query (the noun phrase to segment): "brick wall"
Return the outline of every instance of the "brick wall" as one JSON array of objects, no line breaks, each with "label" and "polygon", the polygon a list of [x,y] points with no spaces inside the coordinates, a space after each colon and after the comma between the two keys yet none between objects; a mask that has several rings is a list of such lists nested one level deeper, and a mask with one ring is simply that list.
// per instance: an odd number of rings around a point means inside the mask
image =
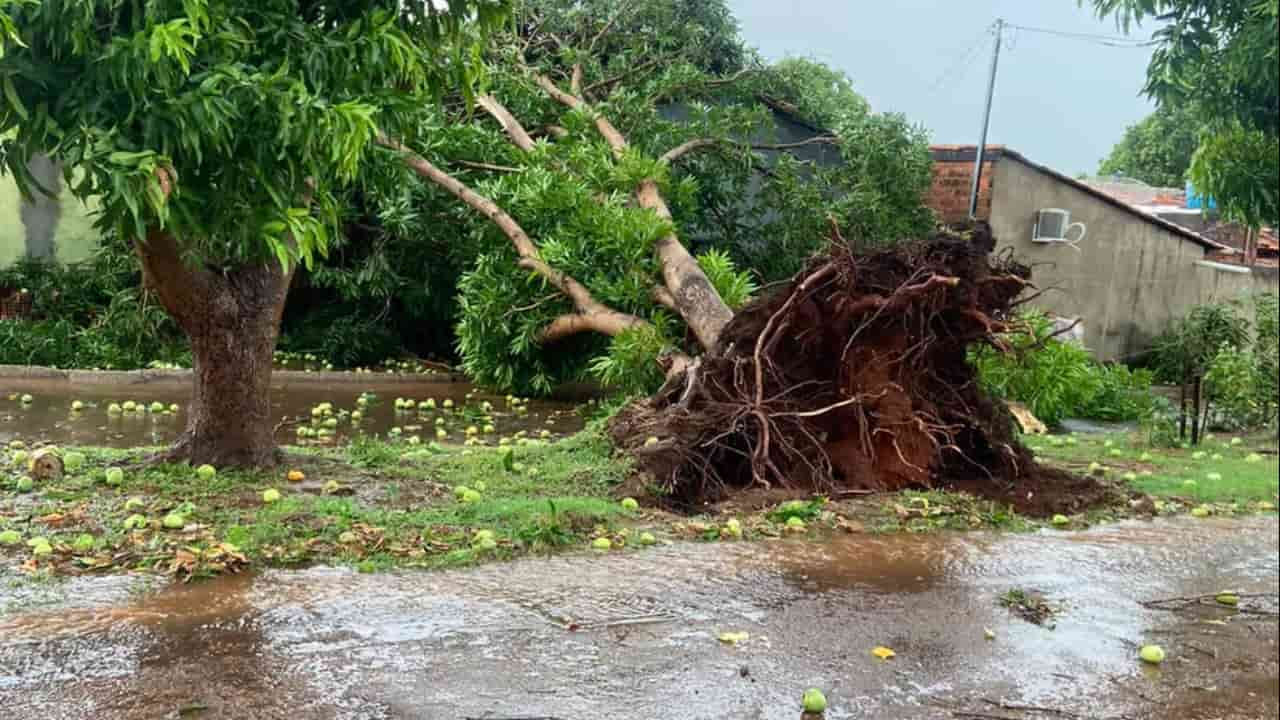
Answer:
[{"label": "brick wall", "polygon": [[[943,145],[931,147],[934,162],[932,184],[926,198],[926,205],[932,209],[943,223],[957,223],[968,219],[969,205],[976,148],[972,146],[951,146]],[[991,212],[991,194],[995,163],[999,158],[1001,146],[988,146],[984,158],[982,178],[980,183],[977,215],[980,219],[989,220]]]}]

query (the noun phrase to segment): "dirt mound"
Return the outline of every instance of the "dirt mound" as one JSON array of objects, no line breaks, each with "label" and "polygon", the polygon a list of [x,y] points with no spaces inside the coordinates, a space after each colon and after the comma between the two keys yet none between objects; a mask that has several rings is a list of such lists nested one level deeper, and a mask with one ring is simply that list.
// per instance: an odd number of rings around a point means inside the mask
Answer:
[{"label": "dirt mound", "polygon": [[1030,280],[1030,269],[1005,256],[992,257],[994,242],[988,226],[978,225],[877,252],[857,254],[838,238],[831,255],[816,261],[788,285],[741,310],[721,337],[718,347],[652,397],[623,410],[609,426],[615,442],[633,452],[658,493],[674,505],[697,506],[742,488],[802,488],[816,492],[952,487],[1009,501],[1020,510],[1040,514],[1069,511],[1103,500],[1110,492],[1095,481],[1038,465],[1017,439],[1006,406],[985,396],[966,357],[969,347],[981,343],[1003,347],[998,336]]}]

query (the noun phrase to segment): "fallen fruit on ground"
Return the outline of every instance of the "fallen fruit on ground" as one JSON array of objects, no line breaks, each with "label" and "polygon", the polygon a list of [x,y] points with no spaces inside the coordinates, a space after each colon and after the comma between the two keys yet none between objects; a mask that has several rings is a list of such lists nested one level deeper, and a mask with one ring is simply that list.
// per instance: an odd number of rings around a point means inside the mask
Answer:
[{"label": "fallen fruit on ground", "polygon": [[496,540],[492,537],[484,537],[474,544],[476,548],[482,551],[489,552],[495,550],[498,546]]},{"label": "fallen fruit on ground", "polygon": [[124,479],[124,473],[122,469],[118,467],[107,468],[105,475],[105,480],[108,485],[113,486],[118,486],[122,484]]},{"label": "fallen fruit on ground", "polygon": [[718,637],[719,641],[726,644],[733,645],[743,642],[749,639],[749,634],[745,632],[723,632]]},{"label": "fallen fruit on ground", "polygon": [[72,412],[79,412],[85,408],[85,404],[81,401],[77,400],[72,402],[71,407]]},{"label": "fallen fruit on ground", "polygon": [[164,404],[157,401],[152,403],[149,407],[149,411],[154,414],[159,414],[164,412],[166,408]]},{"label": "fallen fruit on ground", "polygon": [[341,489],[341,485],[336,481],[331,480],[331,481],[326,482],[322,488],[322,492],[326,494],[333,494],[337,492]]},{"label": "fallen fruit on ground", "polygon": [[12,464],[16,466],[24,466],[27,462],[29,458],[28,452],[19,448],[12,453],[10,459]]},{"label": "fallen fruit on ground", "polygon": [[639,541],[642,546],[651,546],[657,543],[656,537],[651,532],[643,532],[639,537]]},{"label": "fallen fruit on ground", "polygon": [[805,691],[802,697],[802,705],[805,713],[817,714],[821,714],[825,712],[827,708],[827,701],[822,691],[816,688],[812,688]]},{"label": "fallen fruit on ground", "polygon": [[1058,514],[1053,516],[1052,521],[1053,526],[1064,526],[1070,524],[1070,519],[1064,515]]},{"label": "fallen fruit on ground", "polygon": [[43,556],[51,554],[53,551],[51,545],[46,542],[44,543],[35,545],[32,550],[33,554],[36,556]]},{"label": "fallen fruit on ground", "polygon": [[131,498],[124,504],[124,510],[127,512],[143,508],[145,506],[145,502],[140,498]]},{"label": "fallen fruit on ground", "polygon": [[1223,476],[1219,473],[1215,472],[1211,472],[1206,475],[1206,479],[1212,482],[1217,482],[1221,481]]},{"label": "fallen fruit on ground", "polygon": [[1227,606],[1239,606],[1240,598],[1236,592],[1225,591],[1218,594],[1215,598],[1217,603]]},{"label": "fallen fruit on ground", "polygon": [[186,525],[186,520],[183,515],[175,513],[171,513],[164,516],[162,523],[163,527],[167,529],[181,529]]},{"label": "fallen fruit on ground", "polygon": [[125,530],[133,530],[146,529],[148,522],[145,516],[138,514],[132,514],[122,523]]},{"label": "fallen fruit on ground", "polygon": [[65,469],[72,472],[76,472],[84,466],[86,459],[83,453],[73,451],[65,453],[63,460]]},{"label": "fallen fruit on ground", "polygon": [[635,511],[639,509],[639,502],[633,498],[628,497],[621,500],[621,505],[624,510],[631,511]]},{"label": "fallen fruit on ground", "polygon": [[262,494],[262,501],[267,504],[275,503],[281,499],[281,495],[279,491],[275,489],[267,489]]},{"label": "fallen fruit on ground", "polygon": [[343,531],[338,538],[339,542],[343,544],[350,544],[354,543],[359,539],[355,532],[348,531]]},{"label": "fallen fruit on ground", "polygon": [[1211,513],[1210,509],[1204,506],[1199,506],[1193,509],[1192,509],[1190,514],[1194,517],[1201,518],[1208,517]]},{"label": "fallen fruit on ground", "polygon": [[462,503],[467,504],[474,504],[480,502],[482,495],[479,491],[468,489],[459,498]]},{"label": "fallen fruit on ground", "polygon": [[1163,662],[1166,658],[1166,654],[1162,647],[1157,645],[1146,645],[1141,648],[1139,655],[1142,661],[1149,664],[1157,665]]},{"label": "fallen fruit on ground", "polygon": [[608,538],[596,538],[591,545],[592,549],[599,551],[609,551],[612,547],[612,541]]},{"label": "fallen fruit on ground", "polygon": [[1133,482],[1138,479],[1138,475],[1133,472],[1127,472],[1122,476],[1125,481],[1129,482]]},{"label": "fallen fruit on ground", "polygon": [[77,537],[73,544],[73,549],[77,552],[85,553],[91,551],[95,544],[95,539],[93,535],[89,534],[82,534]]},{"label": "fallen fruit on ground", "polygon": [[12,546],[20,544],[22,539],[21,534],[14,530],[6,530],[4,531],[0,531],[0,545],[7,546]]},{"label": "fallen fruit on ground", "polygon": [[736,539],[740,539],[743,535],[743,531],[739,520],[735,518],[730,518],[725,525],[725,529],[728,535]]},{"label": "fallen fruit on ground", "polygon": [[804,521],[798,517],[789,517],[785,524],[786,531],[798,533],[807,531],[807,527]]},{"label": "fallen fruit on ground", "polygon": [[290,470],[287,474],[287,480],[290,482],[303,482],[306,478],[305,474],[299,470]]},{"label": "fallen fruit on ground", "polygon": [[886,660],[896,657],[896,653],[892,649],[882,646],[878,646],[872,650],[872,654],[879,659]]}]

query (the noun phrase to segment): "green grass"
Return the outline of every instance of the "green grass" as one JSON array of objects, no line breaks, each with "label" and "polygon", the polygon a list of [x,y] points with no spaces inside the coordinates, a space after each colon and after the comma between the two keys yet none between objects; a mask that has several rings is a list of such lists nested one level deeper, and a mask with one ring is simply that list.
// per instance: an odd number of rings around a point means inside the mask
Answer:
[{"label": "green grass", "polygon": [[1124,479],[1130,472],[1135,476],[1124,481],[1139,491],[1156,497],[1183,500],[1195,503],[1254,505],[1261,503],[1275,503],[1280,489],[1280,462],[1276,457],[1274,435],[1243,438],[1233,446],[1230,437],[1219,436],[1208,439],[1197,448],[1152,448],[1135,435],[1112,434],[1092,436],[1068,436],[1064,438],[1025,438],[1042,461],[1078,472],[1088,472],[1092,463],[1103,465],[1109,477]]},{"label": "green grass", "polygon": [[[0,553],[26,554],[25,540],[39,535],[49,539],[57,551],[51,561],[74,567],[169,569],[184,547],[213,551],[211,559],[199,556],[176,574],[206,574],[223,570],[218,550],[241,554],[248,564],[275,566],[319,562],[349,563],[367,571],[396,566],[444,567],[547,551],[560,547],[589,544],[596,537],[611,536],[616,546],[626,546],[627,526],[638,522],[637,514],[626,511],[610,494],[629,471],[595,430],[553,443],[531,441],[508,448],[428,449],[365,439],[348,450],[293,452],[286,466],[270,473],[226,471],[204,480],[187,466],[159,466],[127,472],[119,488],[105,485],[105,468],[136,458],[136,453],[86,448],[87,465],[77,473],[20,495],[7,480],[17,472],[0,459],[0,495],[18,511],[0,514],[0,530],[17,529],[25,544],[0,549]],[[163,530],[160,520],[173,511],[184,514],[186,530]],[[71,543],[84,532],[96,537],[93,552],[73,552]],[[145,530],[126,530],[122,523],[134,513],[149,519]],[[283,478],[289,468],[303,469],[308,480],[296,486]],[[485,549],[475,539],[479,530],[491,532],[497,546]],[[276,503],[264,503],[262,493],[272,487],[284,495]],[[480,492],[465,503],[454,491],[464,486]],[[140,506],[125,507],[134,498]]]}]

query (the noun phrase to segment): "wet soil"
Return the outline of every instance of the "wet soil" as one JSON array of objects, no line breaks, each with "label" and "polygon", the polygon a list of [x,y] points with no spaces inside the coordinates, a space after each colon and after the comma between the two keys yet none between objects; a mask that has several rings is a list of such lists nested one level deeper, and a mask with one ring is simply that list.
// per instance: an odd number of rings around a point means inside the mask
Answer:
[{"label": "wet soil", "polygon": [[[60,585],[0,578],[0,715],[17,720],[166,718],[527,718],[647,720],[795,720],[804,688],[823,687],[831,704],[827,718],[1149,718],[1254,720],[1280,717],[1275,616],[1280,550],[1275,516],[1229,520],[1128,522],[1077,533],[1047,531],[1035,534],[845,535],[823,542],[677,544],[649,551],[553,557],[453,572],[366,575],[332,568],[264,572],[135,594],[127,578],[76,579]],[[1224,588],[1271,595],[1236,609],[1210,607],[1173,613],[1144,607],[1140,601],[1217,592]],[[1059,609],[1054,630],[1026,623],[1001,606],[999,598],[1014,588],[1034,589]],[[1157,669],[1137,662],[1139,644],[1161,643],[1170,658]],[[733,646],[717,640],[722,632],[748,632],[748,639]],[[892,647],[897,657],[884,662],[870,655],[875,646]]]},{"label": "wet soil", "polygon": [[[17,438],[63,445],[125,448],[166,446],[176,439],[186,425],[186,406],[191,394],[189,378],[176,374],[161,375],[158,379],[138,382],[144,376],[130,373],[102,374],[78,383],[59,378],[0,378],[0,444]],[[312,377],[297,373],[277,373],[272,390],[272,411],[279,421],[295,418],[309,419],[312,407],[327,401],[337,409],[356,410],[356,398],[368,391],[379,398],[363,410],[364,417],[359,424],[340,423],[333,438],[319,441],[322,445],[345,442],[358,433],[385,435],[394,427],[417,429],[404,431],[405,437],[418,433],[426,440],[435,438],[432,417],[396,411],[394,400],[401,397],[422,401],[433,397],[439,405],[449,399],[459,407],[491,402],[499,432],[506,435],[522,431],[533,434],[549,429],[556,437],[570,434],[582,428],[582,419],[571,402],[530,400],[527,412],[514,413],[504,397],[480,392],[468,383],[422,377],[415,383],[402,378],[331,373]],[[180,405],[179,412],[172,414],[137,413],[114,416],[107,414],[108,405],[132,400],[145,406],[155,402]],[[277,432],[278,441],[291,444],[316,444],[296,438],[294,425],[282,423]],[[33,395],[30,406],[7,399],[13,392]],[[460,444],[465,438],[458,427],[448,440]],[[72,411],[72,403],[78,400],[86,405],[81,412]]]}]

